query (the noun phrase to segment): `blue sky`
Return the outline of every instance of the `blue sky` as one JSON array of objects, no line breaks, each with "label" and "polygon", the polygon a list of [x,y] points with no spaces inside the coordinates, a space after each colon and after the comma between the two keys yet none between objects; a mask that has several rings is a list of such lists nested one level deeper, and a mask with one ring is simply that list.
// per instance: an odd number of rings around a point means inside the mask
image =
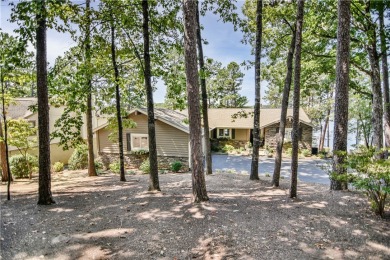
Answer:
[{"label": "blue sky", "polygon": [[[202,32],[202,37],[206,39],[209,44],[204,46],[204,55],[220,62],[225,66],[233,60],[239,64],[246,60],[253,60],[254,58],[251,54],[251,46],[241,44],[242,32],[233,30],[233,25],[228,23],[226,24],[219,20],[219,17],[209,12],[205,16],[201,17],[201,22],[204,28]],[[67,34],[59,33],[53,30],[48,30],[47,37],[48,62],[52,65],[57,57],[62,54],[71,47],[74,43]],[[241,94],[246,96],[249,101],[248,105],[253,105],[254,101],[254,68],[248,70],[242,69],[245,75],[242,86]],[[17,24],[12,24],[8,22],[10,11],[7,1],[5,2],[1,1],[1,15],[0,24],[3,31],[10,33],[17,28]],[[160,103],[164,101],[165,91],[165,87],[160,82],[157,86],[157,90],[154,94],[154,101]],[[238,1],[238,12],[241,12],[241,8],[245,1]],[[262,84],[262,95],[264,92],[265,84]]]}]

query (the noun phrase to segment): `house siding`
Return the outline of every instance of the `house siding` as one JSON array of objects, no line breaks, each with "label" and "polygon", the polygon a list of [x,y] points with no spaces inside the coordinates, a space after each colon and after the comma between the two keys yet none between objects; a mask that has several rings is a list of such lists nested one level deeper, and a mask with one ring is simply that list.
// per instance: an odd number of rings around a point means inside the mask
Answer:
[{"label": "house siding", "polygon": [[[312,130],[313,130],[311,126],[304,124],[301,123],[300,126],[302,129],[302,137],[300,141],[299,142],[299,147],[302,149],[311,149],[312,147]],[[267,127],[264,129],[265,139],[265,146],[267,146],[275,148],[277,143],[276,136],[277,132],[277,128],[279,128],[280,123],[277,123]],[[286,123],[286,128],[292,128],[292,122],[287,121],[289,122]]]},{"label": "house siding", "polygon": [[[185,157],[188,157],[188,151],[189,135],[186,133],[156,119],[156,136],[157,154],[160,156]],[[135,115],[134,114],[129,117],[137,123],[136,128],[128,129],[124,129],[123,133],[124,147],[124,153],[128,154],[131,152],[126,150],[126,134],[148,134],[147,119],[146,115],[141,114]],[[98,136],[100,153],[119,153],[118,144],[111,141],[108,138],[110,131],[104,128],[98,131]]]},{"label": "house siding", "polygon": [[250,138],[250,130],[246,129],[235,129],[235,140],[246,141],[248,141]]}]

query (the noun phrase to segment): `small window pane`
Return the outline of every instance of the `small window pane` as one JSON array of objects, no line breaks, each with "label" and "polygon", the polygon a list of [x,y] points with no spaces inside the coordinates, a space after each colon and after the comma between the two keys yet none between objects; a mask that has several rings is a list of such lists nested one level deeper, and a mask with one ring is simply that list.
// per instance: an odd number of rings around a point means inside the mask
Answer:
[{"label": "small window pane", "polygon": [[230,130],[228,129],[224,129],[224,136],[230,136]]},{"label": "small window pane", "polygon": [[134,148],[140,148],[141,144],[141,138],[139,137],[133,137],[133,142]]},{"label": "small window pane", "polygon": [[219,136],[223,136],[224,134],[224,129],[219,129]]},{"label": "small window pane", "polygon": [[141,137],[141,143],[140,148],[145,149],[149,148],[148,147],[148,138],[146,137]]}]

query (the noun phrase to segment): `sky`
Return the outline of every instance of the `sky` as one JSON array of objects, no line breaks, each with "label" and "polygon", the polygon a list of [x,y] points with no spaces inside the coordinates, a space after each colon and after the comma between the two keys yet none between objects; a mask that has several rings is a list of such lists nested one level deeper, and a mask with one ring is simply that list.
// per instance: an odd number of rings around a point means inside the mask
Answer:
[{"label": "sky", "polygon": [[[251,46],[242,44],[241,41],[244,35],[239,31],[234,31],[233,25],[229,23],[223,23],[218,16],[208,12],[206,15],[200,18],[203,26],[202,37],[207,40],[209,44],[204,45],[204,55],[217,61],[221,62],[224,66],[233,61],[239,64],[246,60],[254,60],[254,56],[251,55]],[[54,64],[55,59],[76,44],[70,38],[68,34],[60,33],[53,30],[48,30],[47,35],[47,50],[49,66]],[[239,94],[246,96],[249,101],[248,105],[254,105],[254,68],[247,70],[242,66],[242,71],[245,75],[242,84],[242,89]],[[4,32],[11,33],[17,28],[17,24],[11,24],[8,20],[10,16],[10,8],[7,1],[1,0],[0,26]],[[163,103],[166,90],[163,82],[157,83],[157,89],[154,94],[154,101],[157,103]],[[241,14],[241,8],[245,1],[237,0],[237,11]],[[262,97],[266,87],[266,83],[262,83]]]}]

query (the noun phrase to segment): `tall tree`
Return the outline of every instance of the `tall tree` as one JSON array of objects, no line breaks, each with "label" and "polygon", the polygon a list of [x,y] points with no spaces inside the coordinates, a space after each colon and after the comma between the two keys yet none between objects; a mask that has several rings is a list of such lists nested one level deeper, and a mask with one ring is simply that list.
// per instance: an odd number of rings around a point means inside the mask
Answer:
[{"label": "tall tree", "polygon": [[[348,106],[349,84],[349,71],[350,63],[349,65],[350,47],[350,28],[351,14],[350,10],[351,0],[338,0],[338,18],[337,41],[336,81],[335,98],[335,108],[333,147],[333,160],[332,171],[336,174],[343,174],[346,170],[343,164],[345,159],[347,148],[348,120]],[[331,179],[330,190],[340,190],[347,187],[346,185],[336,180]]]},{"label": "tall tree", "polygon": [[36,33],[36,54],[37,76],[37,86],[38,108],[38,125],[39,133],[38,131],[39,147],[39,193],[38,204],[43,205],[49,205],[55,203],[51,191],[51,169],[50,152],[49,107],[47,75],[47,53],[46,30],[46,19],[47,13],[45,0],[40,1],[36,0],[37,9],[36,20],[37,24]]},{"label": "tall tree", "polygon": [[196,16],[197,20],[197,40],[198,52],[199,60],[200,74],[201,75],[200,80],[202,99],[202,105],[203,125],[203,129],[205,142],[205,146],[204,151],[205,149],[206,167],[206,174],[212,174],[212,159],[211,152],[210,135],[209,131],[208,112],[208,101],[206,84],[205,69],[203,49],[202,45],[201,28],[199,12],[199,1],[196,1],[197,5],[197,12]]},{"label": "tall tree", "polygon": [[259,158],[260,136],[260,85],[261,81],[260,76],[261,55],[262,33],[262,14],[263,2],[262,0],[258,0],[256,10],[256,28],[255,51],[255,94],[254,117],[253,140],[253,151],[252,156],[251,167],[250,180],[259,180],[258,168],[259,166]]},{"label": "tall tree", "polygon": [[199,79],[197,61],[196,43],[197,39],[196,34],[197,26],[197,22],[196,18],[197,10],[196,2],[191,0],[184,0],[183,3],[184,25],[184,40],[185,60],[186,80],[188,100],[188,108],[190,132],[190,137],[191,161],[193,201],[197,203],[208,200],[209,199],[207,194],[204,174],[202,150],[202,142],[201,125],[199,101]]},{"label": "tall tree", "polygon": [[293,69],[293,60],[295,47],[296,35],[295,31],[292,27],[292,35],[289,49],[286,63],[287,65],[287,71],[284,85],[282,101],[281,113],[279,129],[279,132],[277,136],[277,143],[275,161],[274,171],[272,183],[273,187],[278,187],[279,183],[281,167],[282,157],[282,152],[284,140],[285,132],[287,117],[287,113],[289,97],[290,90],[291,86]]},{"label": "tall tree", "polygon": [[119,71],[116,58],[115,30],[114,19],[111,12],[110,11],[111,17],[111,52],[112,64],[114,71],[115,90],[116,102],[116,112],[118,128],[118,139],[119,151],[120,173],[120,181],[126,181],[125,175],[124,164],[123,141],[123,130],[121,110],[121,99],[119,81]]},{"label": "tall tree", "polygon": [[299,119],[300,97],[300,88],[301,80],[300,82],[301,74],[301,53],[303,24],[304,8],[304,0],[298,0],[297,14],[296,23],[296,32],[295,53],[294,76],[294,85],[293,108],[293,115],[292,138],[292,152],[291,173],[291,177],[290,198],[297,197],[297,184],[298,166],[299,134]]},{"label": "tall tree", "polygon": [[[7,122],[5,104],[5,87],[4,85],[5,83],[3,79],[3,65],[1,68],[1,82],[2,104],[2,114],[4,126],[4,134],[2,142],[2,153],[6,153],[4,154],[4,158],[2,154],[2,169],[6,169],[2,173],[2,178],[4,178],[7,182],[7,200],[11,200],[10,193],[10,186],[12,178],[9,161],[8,144],[8,137]],[[0,130],[2,133],[2,127],[0,123]]]},{"label": "tall tree", "polygon": [[151,81],[151,65],[149,49],[149,18],[148,1],[144,0],[142,2],[143,24],[143,31],[144,47],[143,51],[144,57],[144,76],[145,84],[147,99],[148,123],[149,154],[150,172],[149,191],[160,191],[158,173],[157,150],[156,145],[155,122],[154,114],[153,91]]},{"label": "tall tree", "polygon": [[88,154],[88,176],[97,176],[94,160],[93,134],[92,125],[92,76],[90,71],[91,63],[91,17],[90,0],[86,0],[85,19],[86,17],[85,38],[85,44],[86,72],[87,96],[86,120],[87,122],[87,132]]},{"label": "tall tree", "polygon": [[[384,1],[378,1],[379,9],[378,7],[379,26],[381,49],[382,72],[383,82],[384,119],[384,128],[385,146],[388,150],[390,147],[390,99],[389,80],[388,67],[387,54],[386,37],[384,17],[385,10],[385,6]],[[388,151],[387,154],[388,157]]]}]

